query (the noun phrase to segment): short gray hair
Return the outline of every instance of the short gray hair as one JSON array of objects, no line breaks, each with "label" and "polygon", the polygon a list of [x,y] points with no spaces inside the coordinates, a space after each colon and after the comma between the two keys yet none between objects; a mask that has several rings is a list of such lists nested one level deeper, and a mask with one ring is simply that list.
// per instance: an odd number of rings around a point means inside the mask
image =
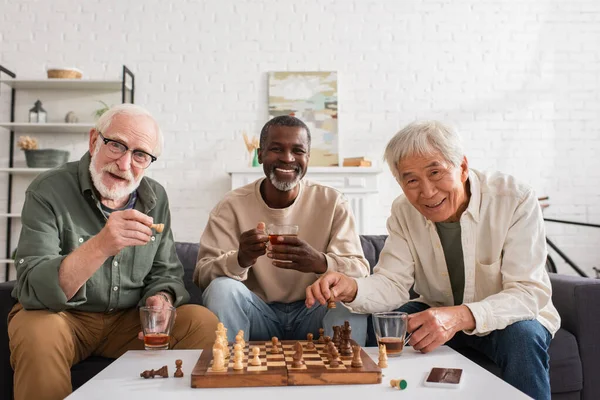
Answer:
[{"label": "short gray hair", "polygon": [[159,125],[149,111],[139,105],[124,103],[112,107],[99,118],[95,125],[96,130],[103,133],[108,130],[115,117],[119,115],[134,116],[146,116],[151,118],[154,122],[157,132],[157,144],[153,151],[154,155],[157,157],[161,155],[164,145],[164,137]]},{"label": "short gray hair", "polygon": [[413,156],[429,155],[439,152],[444,158],[444,159],[455,167],[459,167],[464,157],[464,153],[460,137],[456,131],[440,122],[431,120],[432,121],[420,121],[412,122],[397,133],[394,136],[388,143],[385,150],[384,158],[395,178],[399,181],[400,173],[398,169],[398,163],[405,158]]}]

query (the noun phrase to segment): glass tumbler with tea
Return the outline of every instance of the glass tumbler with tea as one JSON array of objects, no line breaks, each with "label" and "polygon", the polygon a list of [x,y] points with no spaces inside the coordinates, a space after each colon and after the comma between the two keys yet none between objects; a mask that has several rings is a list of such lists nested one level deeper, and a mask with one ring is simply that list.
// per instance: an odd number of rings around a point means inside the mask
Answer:
[{"label": "glass tumbler with tea", "polygon": [[373,325],[378,345],[384,344],[386,347],[386,352],[388,356],[399,356],[410,338],[411,334],[407,335],[407,321],[408,313],[394,311],[392,312],[381,312],[373,313],[372,318]]},{"label": "glass tumbler with tea", "polygon": [[277,239],[279,236],[288,237],[297,236],[299,231],[299,225],[271,224],[267,225],[267,233],[269,236],[269,240],[272,245],[280,244]]},{"label": "glass tumbler with tea", "polygon": [[176,316],[176,309],[170,306],[164,307],[148,307],[147,306],[139,308],[141,325],[144,338],[145,350],[164,350],[169,348],[169,341],[171,332]]}]

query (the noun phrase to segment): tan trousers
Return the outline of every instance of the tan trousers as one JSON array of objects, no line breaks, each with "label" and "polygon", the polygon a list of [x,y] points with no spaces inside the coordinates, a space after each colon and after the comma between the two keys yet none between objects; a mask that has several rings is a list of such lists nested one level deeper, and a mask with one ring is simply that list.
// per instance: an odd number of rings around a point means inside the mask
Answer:
[{"label": "tan trousers", "polygon": [[[9,313],[8,331],[11,355],[10,359],[14,372],[14,400],[54,400],[63,399],[72,392],[70,367],[92,355],[117,358],[129,350],[144,350],[144,343],[137,338],[141,328],[138,308],[123,310],[109,314],[77,311],[66,311],[57,313],[45,310],[25,311],[18,302]],[[177,313],[169,345],[170,349],[201,349],[213,346],[218,321],[217,317],[207,309],[198,305],[184,305],[177,308]]]}]

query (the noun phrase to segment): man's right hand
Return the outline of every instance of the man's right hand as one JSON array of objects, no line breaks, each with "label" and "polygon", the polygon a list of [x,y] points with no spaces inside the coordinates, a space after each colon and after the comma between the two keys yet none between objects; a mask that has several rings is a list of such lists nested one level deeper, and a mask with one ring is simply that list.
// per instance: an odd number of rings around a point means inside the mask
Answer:
[{"label": "man's right hand", "polygon": [[246,268],[255,264],[258,258],[266,253],[266,246],[269,239],[265,231],[265,223],[259,222],[256,228],[242,233],[239,241],[238,262],[241,267]]},{"label": "man's right hand", "polygon": [[306,289],[306,296],[305,305],[309,308],[313,306],[318,301],[321,305],[325,305],[330,299],[335,301],[350,302],[355,299],[358,289],[356,281],[352,278],[338,272],[328,272],[321,277]]},{"label": "man's right hand", "polygon": [[129,209],[122,211],[115,211],[111,213],[104,227],[96,236],[98,247],[106,257],[114,256],[125,247],[143,245],[149,242],[152,235],[152,231],[149,226],[153,223],[153,218],[134,209]]}]

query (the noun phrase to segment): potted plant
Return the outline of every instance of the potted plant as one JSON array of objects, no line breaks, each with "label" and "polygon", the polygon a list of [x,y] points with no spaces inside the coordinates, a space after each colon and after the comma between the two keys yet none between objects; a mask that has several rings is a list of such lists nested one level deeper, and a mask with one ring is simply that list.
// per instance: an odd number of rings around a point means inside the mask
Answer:
[{"label": "potted plant", "polygon": [[96,101],[102,104],[102,107],[94,111],[94,116],[96,120],[100,118],[103,114],[111,108],[111,106],[110,106],[103,101],[99,100],[101,101]]},{"label": "potted plant", "polygon": [[67,162],[69,157],[69,152],[64,150],[52,149],[38,149],[38,143],[36,139],[28,136],[21,136],[17,143],[20,149],[24,151],[27,166],[31,168],[52,168],[63,164]]}]

